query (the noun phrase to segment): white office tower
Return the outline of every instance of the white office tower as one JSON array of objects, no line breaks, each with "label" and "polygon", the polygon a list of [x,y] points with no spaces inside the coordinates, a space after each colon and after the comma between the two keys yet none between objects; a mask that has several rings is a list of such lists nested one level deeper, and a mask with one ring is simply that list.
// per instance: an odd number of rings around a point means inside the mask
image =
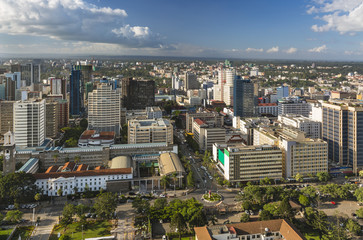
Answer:
[{"label": "white office tower", "polygon": [[220,68],[218,72],[218,82],[219,88],[215,88],[216,91],[217,89],[217,95],[214,96],[219,98],[218,94],[220,94],[220,99],[214,99],[216,100],[220,100],[225,102],[227,106],[233,106],[233,90],[234,80],[236,77],[236,73],[235,69],[229,68]]},{"label": "white office tower", "polygon": [[172,89],[179,90],[183,85],[183,83],[178,76],[174,75],[172,77]]},{"label": "white office tower", "polygon": [[44,143],[45,137],[45,100],[35,99],[23,101],[18,101],[14,103],[13,119],[14,119],[13,129],[14,129],[15,144],[20,147],[33,147],[40,146]]},{"label": "white office tower", "polygon": [[88,119],[89,123],[88,128],[99,132],[104,131],[114,131],[118,137],[120,133],[120,111],[121,107],[120,94],[116,93],[116,90],[112,90],[112,86],[107,83],[100,83],[97,88],[88,94]]}]

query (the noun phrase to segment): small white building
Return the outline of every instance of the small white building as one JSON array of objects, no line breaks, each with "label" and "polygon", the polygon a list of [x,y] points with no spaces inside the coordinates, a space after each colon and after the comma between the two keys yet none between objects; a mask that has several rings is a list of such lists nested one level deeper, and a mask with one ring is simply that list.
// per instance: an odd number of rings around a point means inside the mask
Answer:
[{"label": "small white building", "polygon": [[300,115],[290,114],[286,114],[288,115],[282,115],[278,116],[278,119],[282,125],[290,126],[296,128],[301,131],[305,132],[306,136],[306,137],[313,138],[321,138],[321,122],[311,120],[310,118]]},{"label": "small white building", "polygon": [[36,178],[35,185],[42,190],[43,195],[54,196],[58,196],[58,190],[62,188],[62,195],[66,195],[73,194],[76,192],[84,192],[87,188],[91,191],[98,191],[102,189],[106,191],[106,185],[108,181],[119,180],[125,180],[133,178],[133,172],[132,168],[121,168],[119,169],[104,169],[96,170],[76,171],[60,172],[38,173],[34,174],[35,180]]}]

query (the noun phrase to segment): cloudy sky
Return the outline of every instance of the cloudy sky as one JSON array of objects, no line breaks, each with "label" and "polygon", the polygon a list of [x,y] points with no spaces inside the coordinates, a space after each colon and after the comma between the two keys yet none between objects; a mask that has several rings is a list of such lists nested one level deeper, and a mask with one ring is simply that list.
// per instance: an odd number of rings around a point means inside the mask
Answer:
[{"label": "cloudy sky", "polygon": [[362,60],[363,56],[363,0],[303,0],[297,1],[275,0],[168,0],[17,0],[0,0],[0,54],[47,54],[132,55],[177,56],[254,58],[283,59]]}]

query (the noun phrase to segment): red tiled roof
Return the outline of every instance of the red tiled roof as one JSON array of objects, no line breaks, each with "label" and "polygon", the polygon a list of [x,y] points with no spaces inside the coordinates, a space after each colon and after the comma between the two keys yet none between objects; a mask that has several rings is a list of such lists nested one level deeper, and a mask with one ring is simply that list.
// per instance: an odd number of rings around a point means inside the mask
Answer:
[{"label": "red tiled roof", "polygon": [[204,122],[204,121],[198,118],[193,120],[195,121],[193,122],[195,122],[200,126],[207,123]]},{"label": "red tiled roof", "polygon": [[100,170],[105,168],[102,166],[97,166],[96,165],[95,170]]},{"label": "red tiled roof", "polygon": [[75,167],[75,163],[73,162],[69,162],[65,163],[65,164],[62,168],[61,170],[63,171],[64,170],[70,169],[68,170],[73,171],[74,167]]},{"label": "red tiled roof", "polygon": [[132,172],[132,168],[121,168],[119,169],[105,169],[97,170],[79,171],[63,172],[43,173],[36,173],[32,175],[36,178],[34,179],[40,179],[57,178],[62,177],[67,178],[72,177],[91,176],[106,175],[127,174],[131,174]]},{"label": "red tiled roof", "polygon": [[113,131],[107,131],[99,132],[99,135],[97,136],[92,136],[97,132],[94,130],[85,130],[80,137],[81,140],[88,139],[101,139],[110,140],[115,138],[115,132]]},{"label": "red tiled roof", "polygon": [[277,104],[275,103],[259,103],[258,106],[277,106]]},{"label": "red tiled roof", "polygon": [[83,171],[87,170],[88,166],[89,165],[84,164],[80,164],[82,165],[79,165],[76,171]]},{"label": "red tiled roof", "polygon": [[45,173],[49,173],[56,172],[57,171],[59,167],[55,165],[54,165],[52,166],[51,166],[47,169]]}]

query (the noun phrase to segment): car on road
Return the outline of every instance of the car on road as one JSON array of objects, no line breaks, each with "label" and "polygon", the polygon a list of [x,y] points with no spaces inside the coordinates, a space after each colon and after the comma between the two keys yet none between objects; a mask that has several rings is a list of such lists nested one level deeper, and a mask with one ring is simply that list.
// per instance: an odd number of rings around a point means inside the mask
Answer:
[{"label": "car on road", "polygon": [[167,197],[163,194],[159,194],[161,195],[159,197],[163,198]]}]

